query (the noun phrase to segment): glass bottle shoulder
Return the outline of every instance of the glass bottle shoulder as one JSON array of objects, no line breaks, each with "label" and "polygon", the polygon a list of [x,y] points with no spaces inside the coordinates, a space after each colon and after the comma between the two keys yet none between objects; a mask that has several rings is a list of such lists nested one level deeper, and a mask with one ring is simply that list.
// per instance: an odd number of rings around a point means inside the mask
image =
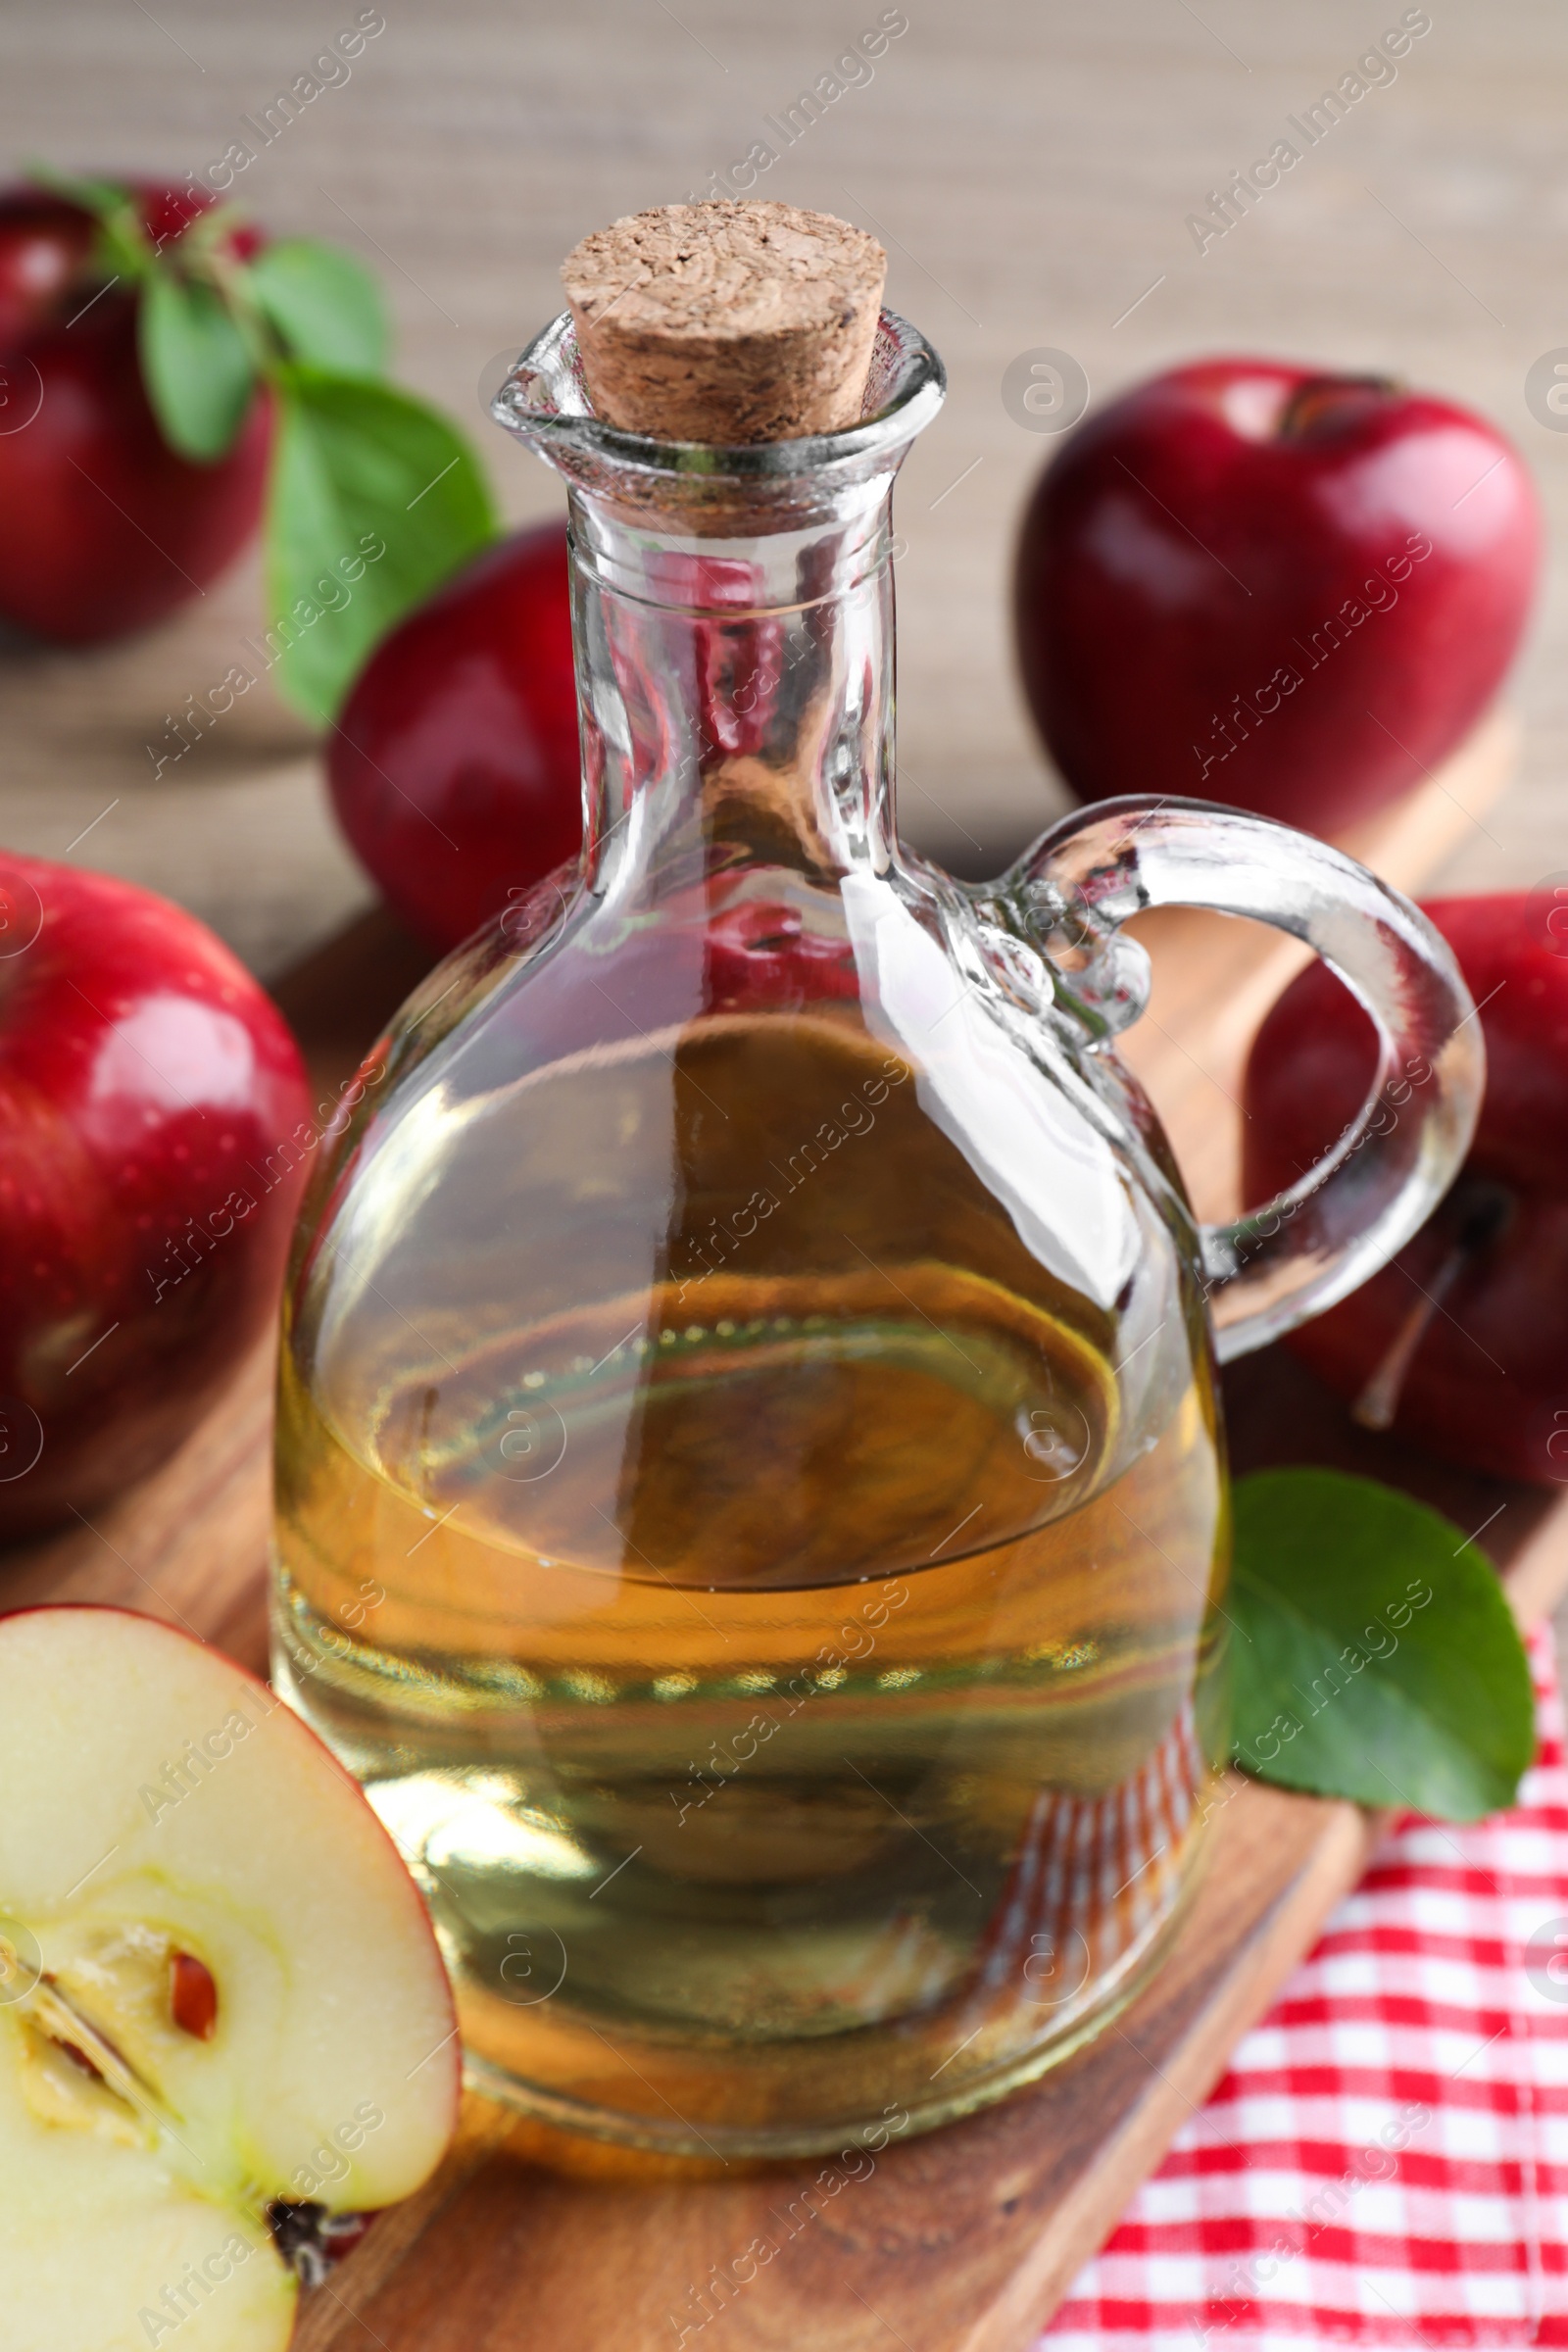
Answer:
[{"label": "glass bottle shoulder", "polygon": [[755,862],[648,902],[560,896],[524,916],[538,922],[530,954],[500,934],[452,957],[411,1003],[386,1044],[384,1069],[319,1171],[290,1290],[289,1370],[347,1446],[395,1484],[442,1491],[443,1461],[466,1494],[487,1460],[491,1518],[547,1536],[536,1464],[574,1442],[573,1471],[548,1487],[552,1510],[585,1478],[593,1499],[573,1516],[575,1551],[623,1516],[616,1498],[632,1458],[677,1463],[710,1489],[710,1450],[766,1427],[773,1463],[898,1411],[907,1426],[1003,1429],[1023,1462],[1013,1514],[1064,1509],[1154,1436],[1191,1384],[1201,1326],[1170,1221],[1051,1044],[955,958],[938,904],[894,876],[814,877]]}]

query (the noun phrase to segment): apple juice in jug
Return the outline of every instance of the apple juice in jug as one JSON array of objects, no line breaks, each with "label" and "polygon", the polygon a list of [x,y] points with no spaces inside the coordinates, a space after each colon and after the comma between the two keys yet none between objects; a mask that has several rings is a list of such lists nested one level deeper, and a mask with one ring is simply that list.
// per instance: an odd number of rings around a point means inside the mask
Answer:
[{"label": "apple juice in jug", "polygon": [[[1294,843],[1280,828],[1150,803],[1134,824],[1090,812],[994,885],[960,885],[901,847],[893,819],[890,496],[898,462],[942,398],[941,365],[916,331],[883,311],[860,416],[845,427],[739,448],[657,438],[595,416],[570,317],[545,331],[507,382],[497,413],[567,476],[586,807],[583,865],[529,889],[419,989],[364,1066],[314,1176],[288,1285],[279,1399],[274,1615],[279,1685],[365,1786],[427,1896],[455,1981],[472,2079],[547,2120],[686,2153],[787,2153],[958,2114],[1050,2065],[1127,2000],[1161,1948],[1195,1870],[1209,1783],[1225,1754],[1226,1496],[1206,1294],[1256,1258],[1272,1288],[1251,1341],[1365,1267],[1419,1190],[1407,1131],[1381,1137],[1356,1175],[1361,1255],[1308,1204],[1283,1236],[1199,1235],[1152,1110],[1107,1048],[1142,1000],[1113,922],[1146,899],[1232,887],[1212,833]],[[1244,883],[1281,920],[1259,862],[1324,858],[1342,895],[1355,869],[1330,850],[1264,847]]]}]

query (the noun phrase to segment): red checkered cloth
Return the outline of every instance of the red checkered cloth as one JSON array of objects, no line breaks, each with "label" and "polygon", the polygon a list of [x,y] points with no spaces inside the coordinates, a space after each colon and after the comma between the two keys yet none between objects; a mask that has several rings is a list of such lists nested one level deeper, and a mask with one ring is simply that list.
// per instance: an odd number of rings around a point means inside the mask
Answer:
[{"label": "red checkered cloth", "polygon": [[1532,1641],[1542,1748],[1513,1812],[1468,1828],[1408,1818],[1392,1833],[1266,2020],[1244,2040],[1207,2105],[1194,2115],[1102,2251],[1080,2276],[1042,2341],[1041,2352],[1103,2352],[1152,2343],[1206,2352],[1256,2352],[1321,2341],[1366,2346],[1568,2346],[1568,1776],[1549,1637]]}]

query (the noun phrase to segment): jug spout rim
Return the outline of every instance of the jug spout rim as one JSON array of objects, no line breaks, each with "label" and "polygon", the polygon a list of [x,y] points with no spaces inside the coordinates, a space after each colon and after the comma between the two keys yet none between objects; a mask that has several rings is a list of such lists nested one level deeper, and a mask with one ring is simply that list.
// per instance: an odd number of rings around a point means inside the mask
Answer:
[{"label": "jug spout rim", "polygon": [[783,440],[727,446],[661,439],[617,428],[595,415],[584,379],[571,314],[564,311],[538,334],[518,358],[490,406],[493,418],[565,472],[574,474],[584,467],[658,477],[695,489],[717,482],[745,485],[755,496],[771,483],[799,485],[803,476],[846,482],[889,469],[941,406],[947,389],[942,359],[921,332],[894,312],[880,311],[862,416],[856,422],[833,431]]}]

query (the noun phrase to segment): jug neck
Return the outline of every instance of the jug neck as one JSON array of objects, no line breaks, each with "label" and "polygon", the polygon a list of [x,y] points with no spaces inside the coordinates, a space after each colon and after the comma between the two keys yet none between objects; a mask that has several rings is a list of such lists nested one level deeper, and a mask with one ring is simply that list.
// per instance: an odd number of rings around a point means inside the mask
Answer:
[{"label": "jug neck", "polygon": [[833,878],[856,867],[884,870],[893,852],[893,603],[889,472],[874,481],[842,487],[804,528],[712,538],[629,520],[614,500],[575,486],[570,497],[573,621],[583,757],[586,885],[602,895],[634,867],[656,886],[721,872],[750,855]]},{"label": "jug neck", "polygon": [[882,872],[895,855],[892,771],[893,650],[890,505],[894,475],[914,434],[935,413],[945,390],[940,360],[914,329],[883,312],[861,419],[839,432],[734,448],[664,442],[621,431],[592,415],[568,315],[555,321],[524,354],[495,401],[495,415],[566,478],[569,496],[574,634],[583,756],[587,884],[596,895],[662,895],[759,859],[831,881],[855,869]]}]

